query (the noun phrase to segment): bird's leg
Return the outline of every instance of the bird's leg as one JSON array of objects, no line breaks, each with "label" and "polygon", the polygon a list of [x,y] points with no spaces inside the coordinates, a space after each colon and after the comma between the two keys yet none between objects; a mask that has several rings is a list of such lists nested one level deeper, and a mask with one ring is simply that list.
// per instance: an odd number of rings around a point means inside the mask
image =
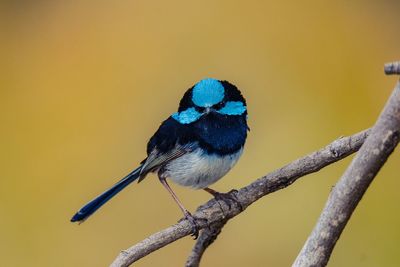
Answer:
[{"label": "bird's leg", "polygon": [[231,208],[231,202],[233,202],[237,204],[238,207],[242,212],[244,209],[240,202],[237,198],[235,194],[232,194],[239,192],[235,189],[228,191],[230,192],[225,193],[221,193],[212,189],[207,187],[208,188],[204,188],[204,190],[212,195],[213,195],[216,200],[220,200],[224,202],[225,202],[229,209]]},{"label": "bird's leg", "polygon": [[192,237],[193,235],[196,240],[199,234],[199,227],[195,219],[191,214],[183,205],[180,201],[177,196],[170,187],[166,180],[166,178],[161,175],[159,175],[159,179],[163,186],[166,188],[173,198],[175,202],[176,202],[183,213],[186,219],[188,220],[192,227]]},{"label": "bird's leg", "polygon": [[205,191],[209,193],[215,197],[218,195],[222,194],[221,193],[210,188],[207,187],[203,189],[205,190]]}]

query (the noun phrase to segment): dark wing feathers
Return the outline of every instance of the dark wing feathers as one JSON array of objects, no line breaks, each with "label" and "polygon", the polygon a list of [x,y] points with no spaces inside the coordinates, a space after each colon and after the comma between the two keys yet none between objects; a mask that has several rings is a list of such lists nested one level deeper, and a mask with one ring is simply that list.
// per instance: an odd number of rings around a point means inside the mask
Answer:
[{"label": "dark wing feathers", "polygon": [[149,141],[147,147],[148,157],[142,162],[143,164],[140,175],[139,182],[150,172],[155,170],[166,163],[183,155],[193,150],[196,146],[190,128],[186,125],[182,125],[171,117],[170,117],[162,123],[159,128]]}]

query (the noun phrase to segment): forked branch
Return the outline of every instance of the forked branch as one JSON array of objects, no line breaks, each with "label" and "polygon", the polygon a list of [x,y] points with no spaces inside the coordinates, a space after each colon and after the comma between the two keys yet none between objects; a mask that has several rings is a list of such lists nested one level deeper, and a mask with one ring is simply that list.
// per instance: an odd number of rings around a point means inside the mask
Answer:
[{"label": "forked branch", "polygon": [[[236,192],[232,192],[242,208],[237,205],[232,205],[230,210],[224,202],[218,202],[214,199],[212,199],[198,208],[194,215],[198,224],[201,229],[225,222],[244,211],[247,207],[262,197],[266,195],[289,186],[299,178],[311,173],[316,172],[325,167],[350,155],[359,149],[368,135],[369,129],[348,137],[341,137],[325,147],[321,149],[294,161],[285,166],[262,177],[247,186],[242,188]],[[191,225],[185,220],[181,220],[180,222],[152,235],[120,253],[111,266],[115,267],[120,266],[128,266],[143,257],[179,239],[191,234]]]}]

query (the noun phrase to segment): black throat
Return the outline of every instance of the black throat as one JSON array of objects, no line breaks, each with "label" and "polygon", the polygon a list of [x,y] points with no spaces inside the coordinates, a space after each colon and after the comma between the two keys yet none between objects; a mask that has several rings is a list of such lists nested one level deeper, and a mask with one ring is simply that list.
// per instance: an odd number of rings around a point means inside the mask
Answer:
[{"label": "black throat", "polygon": [[197,121],[192,124],[193,129],[193,133],[199,143],[199,146],[209,153],[214,154],[225,155],[234,153],[240,150],[244,146],[247,135],[248,128],[245,114],[241,115],[223,115],[215,112],[211,112],[204,115]]}]

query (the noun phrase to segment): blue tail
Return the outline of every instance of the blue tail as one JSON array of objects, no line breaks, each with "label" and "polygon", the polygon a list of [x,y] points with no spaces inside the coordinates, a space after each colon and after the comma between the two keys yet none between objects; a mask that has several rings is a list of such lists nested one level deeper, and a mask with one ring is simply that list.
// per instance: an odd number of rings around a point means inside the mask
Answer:
[{"label": "blue tail", "polygon": [[109,200],[132,182],[139,178],[142,166],[140,166],[118,182],[112,187],[94,199],[88,203],[83,207],[71,218],[71,222],[82,222],[85,220]]}]

